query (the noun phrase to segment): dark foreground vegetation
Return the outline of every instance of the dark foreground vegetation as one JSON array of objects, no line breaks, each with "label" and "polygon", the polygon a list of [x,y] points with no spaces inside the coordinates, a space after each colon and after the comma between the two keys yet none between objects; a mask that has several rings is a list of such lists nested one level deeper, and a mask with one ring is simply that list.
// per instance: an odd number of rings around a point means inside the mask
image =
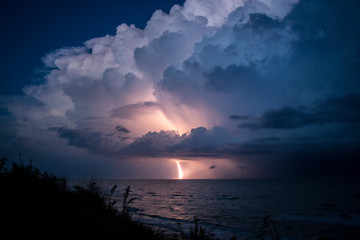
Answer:
[{"label": "dark foreground vegetation", "polygon": [[22,165],[12,164],[11,170],[5,167],[7,159],[5,157],[0,160],[0,187],[1,191],[0,206],[1,220],[0,224],[1,238],[7,235],[6,239],[40,239],[143,239],[164,239],[163,233],[151,227],[132,220],[127,211],[127,207],[131,200],[128,200],[129,188],[125,191],[124,198],[123,209],[117,210],[114,206],[115,202],[111,200],[111,196],[115,188],[108,194],[103,193],[100,187],[94,182],[90,182],[84,186],[77,186],[71,189],[67,185],[65,179],[55,177],[46,173],[42,173],[30,163],[29,165]]},{"label": "dark foreground vegetation", "polygon": [[[7,158],[3,156],[0,160],[0,238],[13,239],[96,239],[157,240],[217,240],[211,229],[206,229],[201,226],[198,218],[194,218],[194,226],[189,229],[188,233],[184,232],[179,224],[179,232],[175,234],[167,234],[161,230],[132,219],[131,215],[128,210],[134,199],[129,197],[130,185],[124,191],[123,198],[119,205],[112,197],[117,185],[107,192],[94,181],[89,181],[85,184],[69,188],[66,180],[49,174],[33,167],[31,161],[29,165],[20,165],[13,163],[8,170]],[[280,238],[270,219],[265,218],[257,239],[279,240]],[[121,210],[115,207],[121,205]],[[230,240],[237,240],[233,236]]]}]

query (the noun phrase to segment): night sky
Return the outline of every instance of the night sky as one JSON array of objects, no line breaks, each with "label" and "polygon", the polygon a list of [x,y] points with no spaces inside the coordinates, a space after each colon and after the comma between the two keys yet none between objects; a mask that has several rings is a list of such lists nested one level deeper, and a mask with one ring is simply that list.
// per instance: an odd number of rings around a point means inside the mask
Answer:
[{"label": "night sky", "polygon": [[81,177],[95,175],[106,178],[178,178],[182,169],[183,178],[257,178],[280,177],[356,177],[360,168],[360,20],[358,1],[316,0],[213,0],[113,1],[1,1],[0,10],[2,37],[0,100],[0,154],[8,156],[10,161],[27,163],[31,158],[36,167],[68,177]]}]

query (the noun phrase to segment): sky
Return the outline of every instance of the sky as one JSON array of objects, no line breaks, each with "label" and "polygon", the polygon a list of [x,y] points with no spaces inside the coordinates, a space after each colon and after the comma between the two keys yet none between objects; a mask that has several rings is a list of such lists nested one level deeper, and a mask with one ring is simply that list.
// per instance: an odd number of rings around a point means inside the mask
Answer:
[{"label": "sky", "polygon": [[360,20],[357,1],[313,0],[251,0],[109,1],[33,1],[5,1],[1,3],[2,52],[1,56],[0,127],[0,153],[9,157],[9,161],[26,162],[31,158],[35,166],[50,172],[68,177],[82,177],[94,175],[104,178],[191,178],[355,177],[360,169],[359,155],[360,151]]}]

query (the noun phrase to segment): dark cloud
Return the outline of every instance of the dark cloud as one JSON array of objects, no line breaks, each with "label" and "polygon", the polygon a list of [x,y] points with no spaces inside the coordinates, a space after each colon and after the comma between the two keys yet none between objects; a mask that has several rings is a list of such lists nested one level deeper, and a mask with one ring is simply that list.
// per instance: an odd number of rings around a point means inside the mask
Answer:
[{"label": "dark cloud", "polygon": [[251,117],[247,116],[242,116],[234,114],[233,114],[229,116],[229,119],[234,120],[247,120]]},{"label": "dark cloud", "polygon": [[227,129],[220,127],[215,127],[209,130],[203,127],[192,129],[188,135],[185,134],[181,136],[176,131],[170,131],[150,132],[143,136],[137,139],[127,147],[120,150],[121,153],[127,154],[131,154],[135,156],[169,157],[186,157],[207,156],[214,157],[220,153],[225,140],[228,136],[228,132]]},{"label": "dark cloud", "polygon": [[260,34],[265,31],[277,28],[282,27],[282,23],[277,19],[272,18],[262,13],[253,13],[255,14],[250,14],[248,23],[246,25],[248,28]]},{"label": "dark cloud", "polygon": [[248,88],[251,87],[253,82],[259,79],[259,75],[254,65],[246,66],[241,66],[231,65],[224,69],[220,66],[216,66],[211,72],[205,74],[207,80],[205,84],[205,89],[212,92],[230,92],[234,91],[238,87],[244,87]]},{"label": "dark cloud", "polygon": [[317,123],[321,123],[321,119],[318,119],[316,113],[315,115],[289,106],[285,106],[281,108],[274,110],[269,110],[264,113],[256,122],[244,123],[239,125],[239,127],[244,128],[258,129],[263,128],[284,129],[288,129],[302,127],[311,124]]},{"label": "dark cloud", "polygon": [[85,148],[91,151],[96,151],[101,143],[102,141],[103,134],[100,132],[94,132],[89,129],[71,129],[63,127],[53,127],[55,128],[50,128],[49,130],[57,132],[58,136],[62,138],[66,138],[68,141],[68,145],[83,148]]},{"label": "dark cloud", "polygon": [[[240,128],[261,129],[261,128],[284,129],[292,129],[299,128],[310,125],[321,125],[334,122],[360,122],[360,95],[356,94],[350,94],[339,98],[330,98],[323,100],[319,100],[314,103],[314,106],[308,107],[301,106],[297,108],[289,106],[285,106],[278,109],[269,110],[264,113],[254,122],[243,123],[239,125]],[[246,116],[237,116],[237,118],[231,118],[234,119],[246,119]]]},{"label": "dark cloud", "polygon": [[[109,135],[87,129],[77,130],[60,127],[49,129],[56,132],[62,138],[68,139],[68,145],[85,148],[92,152],[103,155],[115,156],[119,159],[124,159],[144,157],[161,158],[195,158],[199,157],[218,158],[226,158],[244,162],[251,165],[256,164],[257,168],[267,173],[272,172],[278,176],[285,176],[281,174],[294,174],[291,176],[329,176],[333,173],[337,176],[347,173],[354,173],[353,168],[359,166],[357,158],[360,148],[359,137],[347,138],[335,136],[313,137],[257,137],[240,142],[230,136],[233,136],[226,128],[218,127],[207,129],[203,127],[192,129],[189,134],[180,135],[174,131],[149,132],[129,143],[113,134]],[[209,169],[215,169],[216,165],[212,165]],[[336,167],[338,167],[338,174],[336,174]],[[346,164],[343,163],[346,156]],[[239,169],[245,169],[244,165]],[[352,134],[358,135],[356,132]]]},{"label": "dark cloud", "polygon": [[121,125],[119,125],[115,127],[116,130],[122,133],[130,133],[130,130],[129,130],[123,126]]},{"label": "dark cloud", "polygon": [[60,137],[68,140],[68,145],[85,148],[92,152],[100,154],[121,156],[125,157],[173,157],[206,156],[214,157],[220,154],[226,154],[223,148],[230,134],[227,129],[220,127],[215,127],[209,130],[203,127],[192,129],[188,135],[185,134],[180,136],[177,131],[170,131],[150,132],[140,137],[135,139],[130,143],[125,142],[128,138],[123,136],[126,128],[117,125],[116,129],[118,133],[121,128],[120,135],[102,133],[88,129],[71,129],[64,127],[57,127],[48,129],[56,132]]},{"label": "dark cloud", "polygon": [[168,148],[169,151],[175,154],[187,156],[204,156],[213,157],[217,156],[221,153],[225,153],[223,149],[229,139],[231,139],[231,134],[226,128],[218,126],[213,127],[215,128],[208,129],[201,127],[196,128],[191,130],[190,134],[184,137],[182,141],[177,144],[172,146]]},{"label": "dark cloud", "polygon": [[106,156],[114,156],[115,152],[119,149],[126,144],[126,142],[129,138],[123,134],[130,130],[128,130],[122,126],[117,126],[115,129],[118,134],[112,133],[106,133],[98,131],[95,131],[89,128],[79,129],[73,129],[65,127],[55,127],[49,128],[49,130],[57,133],[60,138],[64,138],[68,140],[68,145],[86,149],[94,153]]},{"label": "dark cloud", "polygon": [[138,138],[126,147],[119,150],[120,153],[137,157],[141,156],[150,157],[165,157],[169,155],[168,148],[179,143],[185,136],[180,136],[177,132],[173,131],[161,131],[159,132],[149,132],[141,137]]}]

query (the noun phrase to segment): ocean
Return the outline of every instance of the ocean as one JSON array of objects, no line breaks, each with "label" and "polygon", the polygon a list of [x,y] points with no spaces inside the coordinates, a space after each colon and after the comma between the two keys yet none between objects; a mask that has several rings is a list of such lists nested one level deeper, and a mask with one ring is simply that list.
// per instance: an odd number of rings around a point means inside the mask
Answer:
[{"label": "ocean", "polygon": [[118,207],[120,209],[124,189],[130,184],[131,192],[129,198],[136,198],[130,207],[133,218],[165,230],[169,234],[179,232],[179,227],[186,233],[194,224],[194,217],[200,218],[200,225],[212,232],[220,239],[230,239],[233,235],[238,239],[256,239],[261,231],[265,239],[272,239],[266,237],[268,233],[276,231],[283,240],[304,239],[342,239],[360,239],[360,182],[349,179],[239,179],[235,180],[103,180],[102,184],[110,189],[115,183],[118,187],[113,196],[113,200],[119,200]]}]

